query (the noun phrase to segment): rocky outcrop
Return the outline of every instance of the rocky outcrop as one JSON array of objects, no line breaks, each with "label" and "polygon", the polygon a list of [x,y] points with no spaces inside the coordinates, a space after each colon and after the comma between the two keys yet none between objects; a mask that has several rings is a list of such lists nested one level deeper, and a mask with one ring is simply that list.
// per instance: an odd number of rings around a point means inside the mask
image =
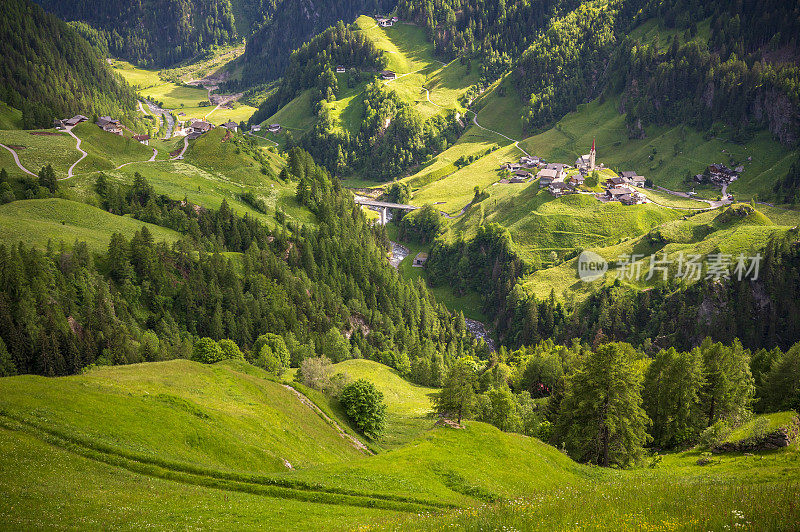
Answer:
[{"label": "rocky outcrop", "polygon": [[797,439],[800,432],[800,418],[795,417],[791,423],[784,427],[759,437],[751,438],[734,442],[727,442],[716,446],[711,449],[713,453],[752,452],[774,450],[786,447],[792,443]]}]

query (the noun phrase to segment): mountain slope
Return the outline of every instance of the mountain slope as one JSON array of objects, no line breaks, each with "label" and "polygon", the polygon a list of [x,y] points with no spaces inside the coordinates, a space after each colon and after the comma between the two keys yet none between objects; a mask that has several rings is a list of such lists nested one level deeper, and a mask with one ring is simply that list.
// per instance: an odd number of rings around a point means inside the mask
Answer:
[{"label": "mountain slope", "polygon": [[47,10],[66,20],[86,22],[100,32],[110,53],[142,65],[167,66],[205,50],[210,46],[233,42],[237,36],[230,0],[145,0],[140,2],[96,0],[83,1],[67,0],[36,0]]},{"label": "mountain slope", "polygon": [[0,20],[0,100],[22,111],[22,120],[24,128],[51,127],[53,118],[62,118],[80,113],[90,117],[94,114],[113,114],[119,118],[133,115],[136,94],[117,77],[89,44],[72,28],[27,0],[10,0],[4,3],[4,15]]},{"label": "mountain slope", "polygon": [[277,6],[271,20],[248,38],[245,53],[241,61],[244,66],[242,77],[242,86],[248,86],[275,79],[281,76],[288,65],[290,53],[314,36],[338,21],[351,22],[361,13],[380,13],[392,8],[395,2],[391,0],[320,0],[312,2],[308,0],[283,0]]}]

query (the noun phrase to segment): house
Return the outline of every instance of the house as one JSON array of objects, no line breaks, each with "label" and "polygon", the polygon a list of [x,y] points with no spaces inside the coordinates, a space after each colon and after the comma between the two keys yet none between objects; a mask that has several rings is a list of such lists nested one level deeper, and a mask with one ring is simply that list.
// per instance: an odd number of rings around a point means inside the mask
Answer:
[{"label": "house", "polygon": [[559,197],[565,194],[575,193],[571,185],[562,181],[557,181],[555,182],[551,182],[548,187],[548,191],[554,196]]},{"label": "house", "polygon": [[214,128],[213,124],[203,120],[195,120],[190,123],[190,128],[193,132],[204,133],[209,131]]},{"label": "house", "polygon": [[399,22],[399,18],[397,16],[393,16],[391,19],[392,22],[395,23]]},{"label": "house", "polygon": [[607,188],[605,196],[610,201],[619,201],[625,204],[632,204],[636,202],[633,195],[640,196],[640,194],[635,192],[627,186],[615,186]]},{"label": "house", "polygon": [[515,172],[521,168],[521,165],[516,163],[503,163],[502,168],[511,172]]},{"label": "house", "polygon": [[261,125],[254,125],[251,127],[251,131],[254,132],[259,132],[261,129]]},{"label": "house", "polygon": [[200,137],[203,133],[200,131],[190,131],[186,136],[187,140],[194,140]]},{"label": "house", "polygon": [[419,252],[415,257],[413,261],[412,266],[417,267],[422,267],[428,259],[428,254],[425,252]]},{"label": "house", "polygon": [[577,175],[573,175],[570,179],[570,183],[574,186],[576,186],[583,185],[585,181],[585,176],[581,174],[575,174]]},{"label": "house", "polygon": [[645,196],[637,192],[634,191],[629,194],[622,195],[618,198],[621,203],[625,205],[629,205],[642,204],[646,202]]},{"label": "house", "polygon": [[567,165],[559,163],[551,163],[546,165],[545,169],[555,171],[555,179],[562,179],[565,177],[566,173],[565,169]]},{"label": "house", "polygon": [[533,168],[538,166],[541,161],[540,157],[534,156],[524,156],[520,158],[519,163],[521,165],[528,168]]},{"label": "house", "polygon": [[237,132],[238,128],[238,124],[230,120],[221,125],[230,131],[235,132]]},{"label": "house", "polygon": [[346,72],[346,68],[342,65],[337,65],[336,68],[336,73],[344,73]]},{"label": "house", "polygon": [[53,126],[54,129],[61,130],[65,129],[64,121],[58,119],[54,119]]},{"label": "house", "polygon": [[518,169],[513,173],[513,177],[512,180],[514,178],[522,180],[526,180],[530,178],[531,174],[527,171],[523,169]]},{"label": "house", "polygon": [[110,122],[100,127],[103,131],[122,136],[122,128],[117,124]]},{"label": "house", "polygon": [[393,26],[394,21],[390,18],[378,18],[377,20],[378,24],[382,27],[389,27]]},{"label": "house", "polygon": [[138,141],[144,145],[149,145],[150,135],[148,134],[145,134],[141,135],[134,135],[133,138]]},{"label": "house", "polygon": [[271,133],[279,133],[282,129],[280,124],[270,124],[268,127],[268,131]]},{"label": "house", "polygon": [[113,126],[120,127],[120,121],[112,118],[108,116],[103,116],[97,119],[96,125],[104,129],[107,126]]},{"label": "house", "polygon": [[630,179],[637,175],[638,174],[634,171],[622,171],[619,175],[624,178]]},{"label": "house", "polygon": [[610,188],[616,187],[628,184],[627,180],[623,177],[614,177],[606,180],[605,185]]},{"label": "house", "polygon": [[558,178],[556,171],[551,169],[546,168],[539,171],[536,177],[539,179],[539,186],[542,187],[547,186],[551,183]]},{"label": "house", "polygon": [[380,75],[383,80],[393,80],[397,78],[397,77],[396,73],[390,70],[384,70],[380,72]]},{"label": "house", "polygon": [[64,121],[64,125],[67,127],[72,127],[78,124],[79,123],[84,122],[89,120],[88,118],[82,115],[77,115],[73,117],[65,120]]},{"label": "house", "polygon": [[634,175],[628,179],[628,182],[633,185],[640,188],[645,186],[646,178],[642,176],[638,175]]}]

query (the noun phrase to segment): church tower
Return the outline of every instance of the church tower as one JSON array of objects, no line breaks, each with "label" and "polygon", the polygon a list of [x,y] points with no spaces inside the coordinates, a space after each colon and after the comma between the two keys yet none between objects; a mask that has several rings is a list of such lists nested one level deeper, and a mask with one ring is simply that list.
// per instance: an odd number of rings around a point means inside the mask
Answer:
[{"label": "church tower", "polygon": [[594,170],[596,166],[595,164],[596,158],[596,154],[595,139],[593,139],[593,142],[591,150],[589,156],[590,159],[589,164],[590,170]]}]

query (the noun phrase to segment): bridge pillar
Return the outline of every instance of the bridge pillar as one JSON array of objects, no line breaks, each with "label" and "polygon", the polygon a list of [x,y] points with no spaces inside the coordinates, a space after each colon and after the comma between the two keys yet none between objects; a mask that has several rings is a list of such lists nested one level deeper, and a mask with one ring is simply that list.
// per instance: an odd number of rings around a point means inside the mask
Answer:
[{"label": "bridge pillar", "polygon": [[387,207],[382,207],[380,211],[380,224],[382,225],[386,225],[387,221],[387,217],[388,209]]}]

